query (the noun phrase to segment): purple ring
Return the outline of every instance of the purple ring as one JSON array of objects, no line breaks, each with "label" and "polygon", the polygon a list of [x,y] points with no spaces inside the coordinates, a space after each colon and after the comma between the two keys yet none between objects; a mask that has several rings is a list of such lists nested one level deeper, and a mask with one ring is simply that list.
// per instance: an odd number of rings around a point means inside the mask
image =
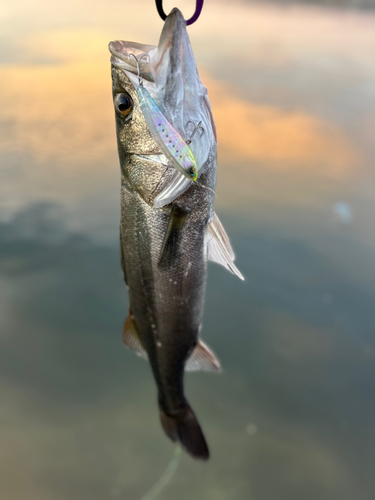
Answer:
[{"label": "purple ring", "polygon": [[[186,25],[190,25],[197,21],[201,13],[203,6],[204,0],[196,0],[196,8],[194,13],[192,17],[186,21]],[[164,22],[167,16],[164,11],[163,9],[162,0],[156,0],[156,4],[157,10],[159,14]]]}]

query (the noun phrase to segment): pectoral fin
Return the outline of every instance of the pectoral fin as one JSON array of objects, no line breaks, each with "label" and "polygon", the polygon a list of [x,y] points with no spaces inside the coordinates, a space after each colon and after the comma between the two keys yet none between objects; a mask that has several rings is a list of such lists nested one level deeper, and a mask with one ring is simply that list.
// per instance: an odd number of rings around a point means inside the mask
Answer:
[{"label": "pectoral fin", "polygon": [[170,181],[164,188],[157,196],[154,201],[154,208],[160,208],[172,202],[179,196],[189,188],[192,182],[183,175],[178,171],[176,170],[173,175]]},{"label": "pectoral fin", "polygon": [[215,355],[205,343],[200,339],[197,344],[192,353],[186,362],[185,367],[185,371],[213,371],[218,372],[222,369],[219,361]]},{"label": "pectoral fin", "polygon": [[182,206],[178,204],[173,204],[168,225],[163,242],[159,262],[159,267],[163,268],[172,265],[178,254],[182,235],[182,231],[189,217],[191,210],[187,207]]},{"label": "pectoral fin", "polygon": [[147,352],[144,349],[140,340],[139,335],[133,320],[131,311],[130,310],[124,325],[122,339],[124,344],[128,347],[133,350],[141,357],[147,360],[148,358]]},{"label": "pectoral fin", "polygon": [[242,280],[244,280],[244,277],[234,264],[234,254],[228,237],[219,219],[215,213],[212,221],[208,223],[205,238],[206,238],[207,256],[208,260],[216,262],[222,265],[228,269]]}]

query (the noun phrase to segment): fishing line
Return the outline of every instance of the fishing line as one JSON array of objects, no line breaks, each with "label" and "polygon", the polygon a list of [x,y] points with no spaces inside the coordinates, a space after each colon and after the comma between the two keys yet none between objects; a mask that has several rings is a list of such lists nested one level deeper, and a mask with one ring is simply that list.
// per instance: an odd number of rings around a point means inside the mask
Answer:
[{"label": "fishing line", "polygon": [[[185,22],[188,26],[196,22],[200,15],[203,7],[204,0],[196,0],[196,9],[192,17]],[[164,11],[163,6],[163,0],[156,0],[156,6],[159,14],[164,22],[167,16]]]},{"label": "fishing line", "polygon": [[205,189],[207,189],[213,192],[216,197],[216,193],[215,190],[198,182],[199,181],[195,181],[195,185],[196,184],[201,187]]},{"label": "fishing line", "polygon": [[180,463],[181,453],[181,447],[177,445],[175,449],[174,453],[166,469],[159,479],[154,485],[140,500],[153,500],[161,494],[168,485],[172,479]]}]

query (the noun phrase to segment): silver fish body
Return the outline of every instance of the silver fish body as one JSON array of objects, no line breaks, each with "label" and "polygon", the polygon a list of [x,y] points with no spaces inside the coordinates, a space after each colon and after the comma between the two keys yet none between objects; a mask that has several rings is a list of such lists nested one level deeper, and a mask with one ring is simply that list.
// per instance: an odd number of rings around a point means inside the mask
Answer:
[{"label": "silver fish body", "polygon": [[[209,457],[208,447],[198,422],[184,394],[183,381],[185,369],[219,370],[220,366],[213,353],[198,337],[202,319],[210,240],[217,240],[216,230],[220,231],[221,225],[211,226],[215,217],[213,209],[217,162],[214,122],[211,115],[211,130],[204,133],[211,139],[205,151],[205,161],[200,164],[198,184],[188,181],[174,169],[153,138],[148,128],[139,103],[132,68],[125,70],[118,62],[118,51],[112,63],[113,96],[115,104],[118,147],[121,169],[121,220],[120,229],[122,265],[126,282],[129,289],[130,311],[124,326],[123,337],[124,343],[149,360],[158,390],[158,400],[162,425],[167,435],[174,441],[180,441],[184,448],[195,458],[205,459]],[[181,45],[187,38],[185,22],[180,12],[175,8],[166,20],[159,47],[164,46],[166,37],[170,40],[168,56],[172,75],[184,62],[181,58]],[[170,83],[162,101],[167,113],[171,103],[182,90]],[[132,103],[131,114],[123,116],[118,102]],[[211,112],[205,103],[203,94],[203,113]],[[178,121],[169,116],[171,123]],[[164,199],[162,206],[157,202]]]}]

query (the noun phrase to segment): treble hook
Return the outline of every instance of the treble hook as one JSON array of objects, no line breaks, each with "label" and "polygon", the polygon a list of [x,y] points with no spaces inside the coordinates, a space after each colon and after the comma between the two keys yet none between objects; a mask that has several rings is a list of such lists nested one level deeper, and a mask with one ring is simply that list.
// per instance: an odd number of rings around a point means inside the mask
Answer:
[{"label": "treble hook", "polygon": [[132,52],[131,54],[130,52],[129,57],[132,57],[136,60],[138,73],[138,78],[139,86],[143,87],[143,82],[141,76],[141,69],[140,64],[143,58],[149,59],[148,60],[149,64],[150,63],[150,59],[149,54],[146,53],[142,54],[138,59]]},{"label": "treble hook", "polygon": [[[204,0],[196,0],[196,9],[193,15],[190,19],[186,21],[186,25],[190,25],[194,23],[199,17],[201,13],[203,6]],[[164,11],[162,3],[163,4],[162,0],[156,0],[156,6],[159,14],[164,22],[167,16]]]},{"label": "treble hook", "polygon": [[[194,137],[194,136],[198,130],[201,130],[203,134],[204,130],[204,129],[202,126],[202,121],[200,121],[197,126],[196,125],[190,137],[186,142],[187,145],[190,145]],[[186,124],[189,125],[189,123],[192,123],[194,127],[194,123],[191,121],[190,121]]]}]

